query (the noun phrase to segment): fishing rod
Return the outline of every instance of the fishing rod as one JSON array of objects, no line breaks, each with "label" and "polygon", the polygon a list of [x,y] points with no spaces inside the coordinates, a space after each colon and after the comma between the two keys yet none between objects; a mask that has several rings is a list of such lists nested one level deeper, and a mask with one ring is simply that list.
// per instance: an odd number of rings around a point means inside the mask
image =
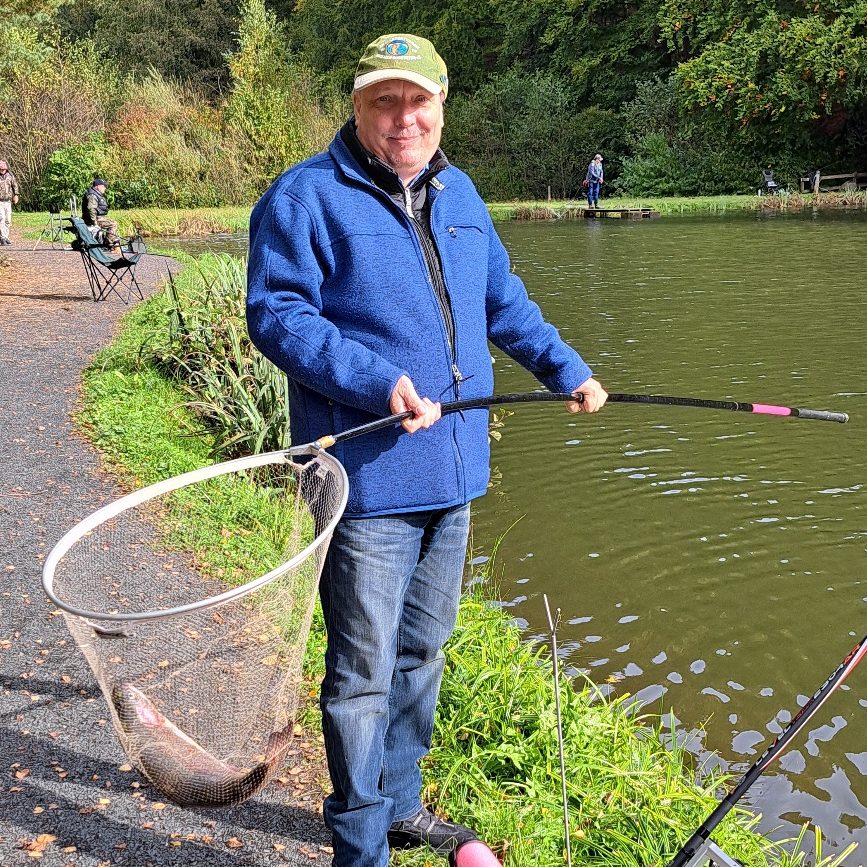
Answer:
[{"label": "fishing rod", "polygon": [[795,736],[835,690],[839,687],[867,653],[867,635],[848,655],[819,689],[798,712],[789,724],[768,747],[760,757],[746,772],[735,787],[718,805],[699,828],[685,843],[669,863],[667,867],[685,867],[707,841],[711,833],[725,816],[775,759],[779,757]]},{"label": "fishing rod", "polygon": [[[607,398],[608,402],[693,407],[743,412],[845,423],[849,418],[847,413],[752,403],[654,395],[610,393]],[[442,403],[441,410],[442,414],[486,407],[522,403],[584,401],[581,394],[542,392],[529,392],[497,395]],[[414,411],[405,411],[335,434],[323,436],[312,444],[318,448],[327,448],[351,438],[388,427],[414,416]]]}]

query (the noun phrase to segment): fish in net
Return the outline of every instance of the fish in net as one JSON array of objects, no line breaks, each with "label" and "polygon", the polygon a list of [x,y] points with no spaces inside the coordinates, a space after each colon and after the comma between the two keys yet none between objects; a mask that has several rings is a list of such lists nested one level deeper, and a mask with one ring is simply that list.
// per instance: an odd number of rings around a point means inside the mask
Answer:
[{"label": "fish in net", "polygon": [[308,446],[214,465],[132,493],[94,513],[68,532],[53,549],[43,569],[43,587],[58,607],[107,700],[120,743],[133,764],[163,796],[183,806],[204,808],[236,805],[263,787],[282,767],[292,739],[304,657],[321,569],[331,534],[345,507],[348,485],[342,465],[326,452]]}]

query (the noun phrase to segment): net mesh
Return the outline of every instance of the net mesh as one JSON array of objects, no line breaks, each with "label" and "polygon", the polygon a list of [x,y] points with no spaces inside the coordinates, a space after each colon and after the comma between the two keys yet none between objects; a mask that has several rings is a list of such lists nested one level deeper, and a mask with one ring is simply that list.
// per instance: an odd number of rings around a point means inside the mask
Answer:
[{"label": "net mesh", "polygon": [[[233,600],[155,618],[127,622],[105,617],[86,617],[63,611],[68,627],[88,661],[109,704],[115,729],[130,759],[162,795],[186,807],[226,807],[248,798],[279,771],[292,738],[303,660],[320,572],[333,526],[345,501],[345,473],[332,457],[322,454],[304,463],[279,461],[252,469],[237,469],[204,481],[197,481],[130,507],[82,534],[53,566],[53,597],[84,613],[141,614],[200,603],[241,585],[250,591]],[[262,586],[249,590],[251,582],[295,557],[300,561]]]}]

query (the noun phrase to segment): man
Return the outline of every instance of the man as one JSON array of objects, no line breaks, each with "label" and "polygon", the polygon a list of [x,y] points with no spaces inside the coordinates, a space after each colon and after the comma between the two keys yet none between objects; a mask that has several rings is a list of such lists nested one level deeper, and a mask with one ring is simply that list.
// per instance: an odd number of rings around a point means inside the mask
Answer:
[{"label": "man", "polygon": [[587,196],[588,206],[597,209],[601,185],[604,181],[603,169],[602,167],[603,157],[597,153],[589,164],[586,176]]},{"label": "man", "polygon": [[416,436],[404,436],[396,426],[337,446],[334,453],[348,470],[349,504],[332,540],[319,588],[329,641],[320,702],[333,793],[325,801],[324,818],[332,832],[335,867],[386,867],[389,848],[428,844],[444,855],[475,834],[470,829],[441,820],[421,804],[419,760],[428,752],[443,666],[442,647],[454,627],[466,554],[470,500],[485,493],[489,478],[488,417],[482,410],[441,416],[440,399],[487,396],[494,388],[488,339],[530,370],[549,388],[583,397],[566,405],[573,412],[598,410],[608,396],[579,355],[544,320],[511,266],[484,204],[467,176],[449,164],[439,147],[448,82],[446,66],[429,41],[415,36],[389,34],[371,42],[358,64],[353,93],[354,114],[338,133],[327,151],[286,171],[263,196],[251,216],[247,317],[252,340],[288,376],[292,441],[300,443],[392,413],[413,412],[402,428]]},{"label": "man", "polygon": [[109,205],[105,195],[107,187],[105,180],[99,177],[95,177],[90,188],[85,193],[82,204],[82,217],[84,221],[96,234],[97,230],[102,232],[105,246],[117,248],[119,244],[118,225],[116,221],[108,217]]},{"label": "man", "polygon": [[8,170],[8,165],[4,160],[0,160],[0,245],[7,246],[11,244],[9,237],[12,215],[12,205],[19,202],[19,188],[14,174]]}]

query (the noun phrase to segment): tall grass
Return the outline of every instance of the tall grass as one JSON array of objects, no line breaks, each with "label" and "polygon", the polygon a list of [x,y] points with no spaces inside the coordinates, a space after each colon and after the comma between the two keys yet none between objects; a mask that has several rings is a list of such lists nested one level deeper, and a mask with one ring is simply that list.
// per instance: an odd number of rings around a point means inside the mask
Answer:
[{"label": "tall grass", "polygon": [[223,254],[206,254],[196,259],[188,259],[182,274],[170,281],[164,296],[167,327],[154,334],[149,350],[157,367],[173,378],[188,398],[186,407],[203,420],[211,431],[214,456],[221,459],[284,448],[289,446],[287,388],[286,377],[253,346],[247,331],[244,311],[246,260]]}]

